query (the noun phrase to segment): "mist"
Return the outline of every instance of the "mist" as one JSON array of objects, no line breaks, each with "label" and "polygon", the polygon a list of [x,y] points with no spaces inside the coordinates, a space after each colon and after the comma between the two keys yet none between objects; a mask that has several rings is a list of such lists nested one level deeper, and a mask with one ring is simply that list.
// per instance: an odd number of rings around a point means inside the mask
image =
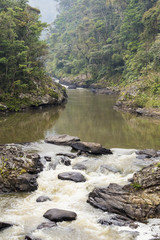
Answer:
[{"label": "mist", "polygon": [[54,0],[29,0],[29,4],[32,6],[37,8],[40,9],[41,13],[41,18],[43,22],[45,22],[50,23],[54,21],[58,12],[57,11],[57,2]]}]

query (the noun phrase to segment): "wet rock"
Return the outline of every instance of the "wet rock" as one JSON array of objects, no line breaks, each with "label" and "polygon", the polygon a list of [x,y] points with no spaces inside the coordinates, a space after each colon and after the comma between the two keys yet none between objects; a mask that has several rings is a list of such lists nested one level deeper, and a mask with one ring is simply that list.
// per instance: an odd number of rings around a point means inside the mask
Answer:
[{"label": "wet rock", "polygon": [[78,163],[76,164],[72,167],[72,169],[77,170],[87,170],[87,168],[84,164]]},{"label": "wet rock", "polygon": [[40,229],[49,228],[55,227],[58,225],[54,222],[45,222],[43,223],[39,225],[38,225],[37,229],[40,230]]},{"label": "wet rock", "polygon": [[42,202],[51,201],[51,199],[47,196],[39,196],[36,200],[36,202]]},{"label": "wet rock", "polygon": [[51,157],[47,156],[44,156],[44,157],[47,162],[51,162]]},{"label": "wet rock", "polygon": [[112,154],[111,150],[109,149],[107,149],[101,146],[101,144],[89,142],[82,142],[78,141],[80,142],[76,142],[71,145],[71,147],[75,150],[79,150],[85,152],[87,152],[91,154]]},{"label": "wet rock", "polygon": [[59,156],[59,163],[64,164],[66,166],[70,166],[71,165],[71,161],[68,157],[64,156]]},{"label": "wet rock", "polygon": [[137,157],[144,156],[145,156],[145,158],[157,157],[158,155],[158,151],[156,151],[152,149],[145,149],[147,150],[142,150],[136,151],[136,154],[141,156],[139,156]]},{"label": "wet rock", "polygon": [[87,157],[91,155],[87,152],[84,152],[80,150],[77,151],[77,156],[82,156]]},{"label": "wet rock", "polygon": [[106,170],[111,172],[116,173],[121,172],[115,167],[111,166],[104,164],[106,165],[101,165],[100,167],[100,171],[103,173],[107,172],[106,171]]},{"label": "wet rock", "polygon": [[45,142],[59,145],[63,145],[70,146],[72,143],[80,141],[81,140],[77,137],[66,135],[54,135],[56,136],[52,136],[45,139]]},{"label": "wet rock", "polygon": [[1,170],[0,175],[0,193],[20,192],[24,192],[33,191],[37,189],[37,174],[41,171],[43,170],[43,165],[38,154],[33,153],[33,154],[26,151],[23,151],[21,146],[14,144],[10,144],[6,145],[0,146],[0,166]]},{"label": "wet rock", "polygon": [[135,157],[138,159],[145,160],[147,158],[151,158],[147,156],[149,155],[142,154]]},{"label": "wet rock", "polygon": [[[28,192],[36,190],[38,188],[37,179],[37,175],[25,173],[24,174],[17,176],[16,177],[12,175],[13,176],[11,176],[7,178],[11,183],[13,185],[9,187],[12,187],[13,191],[18,192]],[[11,188],[7,190],[9,191],[10,193]]]},{"label": "wet rock", "polygon": [[144,168],[140,171],[134,174],[133,179],[133,183],[129,185],[121,186],[117,184],[111,184],[107,187],[103,188],[96,188],[89,194],[88,201],[92,206],[99,208],[103,210],[111,213],[115,213],[138,221],[145,221],[149,218],[160,218],[160,168],[158,164],[154,164]]},{"label": "wet rock", "polygon": [[76,172],[63,172],[65,173],[61,173],[58,175],[58,179],[65,180],[70,180],[76,182],[85,182],[86,180],[84,176],[80,173]]},{"label": "wet rock", "polygon": [[54,208],[55,209],[51,209],[46,212],[43,216],[44,217],[52,221],[57,222],[68,221],[72,221],[76,219],[77,215],[75,212],[63,210]]},{"label": "wet rock", "polygon": [[55,155],[58,156],[65,156],[71,159],[73,159],[77,157],[77,155],[72,153],[59,153]]},{"label": "wet rock", "polygon": [[2,222],[0,222],[0,231],[13,226],[13,224]]},{"label": "wet rock", "polygon": [[137,229],[138,225],[134,223],[135,222],[130,219],[124,216],[123,216],[116,214],[110,214],[106,216],[98,221],[98,223],[102,224],[103,225],[108,225],[106,226],[110,225],[123,226],[130,226],[130,227],[135,229],[136,227]]}]

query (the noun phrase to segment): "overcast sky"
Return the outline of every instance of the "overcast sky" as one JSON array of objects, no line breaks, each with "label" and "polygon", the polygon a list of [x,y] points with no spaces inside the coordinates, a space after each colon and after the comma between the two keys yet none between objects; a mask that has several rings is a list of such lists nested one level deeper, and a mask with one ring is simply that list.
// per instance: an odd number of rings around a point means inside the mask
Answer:
[{"label": "overcast sky", "polygon": [[52,21],[56,18],[57,12],[57,2],[54,0],[29,0],[29,4],[34,7],[36,7],[40,9],[42,17],[42,21],[45,22],[49,23],[54,22]]}]

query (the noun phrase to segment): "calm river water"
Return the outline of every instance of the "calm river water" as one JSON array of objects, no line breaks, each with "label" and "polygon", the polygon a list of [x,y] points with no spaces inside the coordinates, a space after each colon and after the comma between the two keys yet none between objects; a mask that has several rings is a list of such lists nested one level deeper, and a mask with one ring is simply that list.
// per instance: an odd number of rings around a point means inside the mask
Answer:
[{"label": "calm river water", "polygon": [[[103,186],[107,186],[111,183],[128,184],[128,179],[132,177],[133,173],[152,163],[152,159],[144,160],[136,158],[135,150],[123,148],[160,148],[160,122],[150,119],[137,118],[133,116],[112,110],[116,100],[115,96],[95,95],[86,90],[68,90],[69,99],[68,103],[65,107],[49,108],[5,115],[0,117],[0,143],[23,142],[32,142],[31,144],[23,146],[24,150],[37,151],[43,160],[46,155],[51,157],[51,163],[46,163],[44,171],[39,174],[38,181],[38,189],[32,193],[22,194],[0,195],[0,222],[10,222],[15,225],[7,230],[0,231],[0,240],[24,240],[25,235],[31,234],[33,239],[50,240],[149,240],[155,237],[160,237],[160,228],[159,219],[155,219],[149,220],[147,224],[138,223],[138,227],[136,230],[128,227],[119,227],[111,225],[107,226],[98,223],[99,219],[105,219],[109,217],[109,214],[94,208],[87,203],[88,194],[96,187]],[[55,153],[66,152],[71,153],[71,147],[59,146],[45,143],[43,139],[48,135],[64,133],[79,136],[82,140],[98,142],[109,148],[112,147],[113,155],[95,156],[90,157],[80,156],[73,159],[70,166],[65,166],[59,162]],[[76,221],[58,223],[57,227],[38,230],[37,226],[42,223],[48,221],[42,216],[50,208],[57,208],[74,211],[78,214]],[[85,163],[88,170],[74,170],[82,173],[86,177],[86,182],[78,183],[58,179],[57,174],[68,171],[73,171],[72,166],[78,163]],[[41,195],[50,197],[51,201],[37,203],[36,200]],[[105,164],[110,167],[118,170],[116,173],[111,171],[102,171]]]},{"label": "calm river water", "polygon": [[84,141],[88,141],[97,142],[109,148],[131,148],[142,149],[149,148],[160,149],[160,121],[158,120],[143,118],[113,110],[114,105],[116,100],[116,96],[96,95],[87,90],[80,89],[78,90],[68,90],[68,95],[69,97],[67,105],[63,107],[49,107],[37,110],[33,110],[17,113],[13,113],[8,115],[0,116],[0,144],[9,143],[31,142],[40,140],[45,138],[45,136],[56,134],[67,134],[77,136]]}]

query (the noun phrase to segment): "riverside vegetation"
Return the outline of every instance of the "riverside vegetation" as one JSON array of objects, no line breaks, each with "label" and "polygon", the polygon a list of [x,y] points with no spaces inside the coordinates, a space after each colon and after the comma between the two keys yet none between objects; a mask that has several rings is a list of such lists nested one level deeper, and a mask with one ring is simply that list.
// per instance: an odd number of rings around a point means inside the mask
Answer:
[{"label": "riverside vegetation", "polygon": [[88,87],[113,87],[118,86],[121,91],[120,98],[117,105],[121,108],[128,110],[129,109],[136,111],[137,108],[147,108],[159,114],[160,102],[160,72],[159,64],[160,54],[159,50],[160,42],[160,0],[124,0],[120,1],[110,0],[93,0],[89,1],[85,0],[57,0],[59,3],[59,14],[57,18],[51,26],[51,35],[48,40],[50,47],[50,58],[48,62],[48,69],[50,73],[61,79],[62,82],[68,82],[78,85]]},{"label": "riverside vegetation", "polygon": [[57,104],[62,102],[65,98],[65,90],[60,85],[53,83],[46,73],[45,68],[45,64],[47,49],[46,41],[40,40],[41,32],[47,25],[43,23],[39,20],[40,12],[39,10],[28,5],[26,0],[0,0],[0,110],[13,110],[15,111],[32,106],[36,106],[50,104]]}]

